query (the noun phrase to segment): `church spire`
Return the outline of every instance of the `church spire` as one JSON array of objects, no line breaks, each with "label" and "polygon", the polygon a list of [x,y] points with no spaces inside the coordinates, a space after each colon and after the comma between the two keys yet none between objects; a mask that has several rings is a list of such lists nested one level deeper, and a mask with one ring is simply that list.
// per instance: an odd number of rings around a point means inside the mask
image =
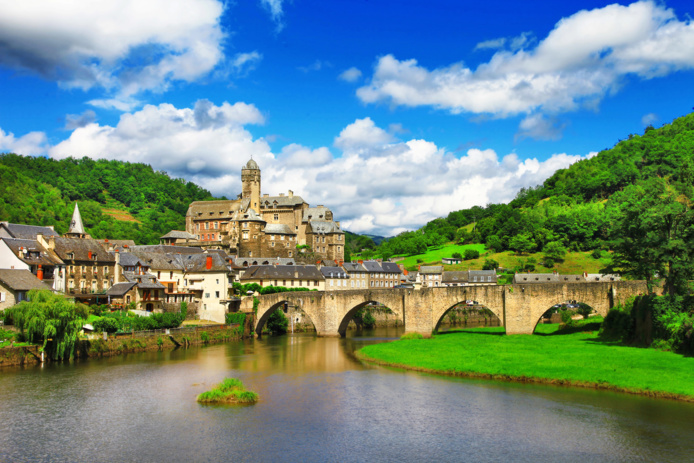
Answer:
[{"label": "church spire", "polygon": [[81,217],[81,215],[77,204],[76,202],[73,214],[69,229],[66,235],[68,236],[79,237],[81,238],[86,236],[86,234]]}]

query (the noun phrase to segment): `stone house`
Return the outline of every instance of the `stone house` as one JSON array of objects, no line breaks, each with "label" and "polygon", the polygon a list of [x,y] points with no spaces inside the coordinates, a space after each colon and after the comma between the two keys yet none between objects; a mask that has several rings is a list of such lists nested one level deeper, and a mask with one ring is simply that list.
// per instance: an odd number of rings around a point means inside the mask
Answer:
[{"label": "stone house", "polygon": [[493,285],[497,285],[497,276],[495,270],[469,270],[467,271],[444,271],[442,278],[442,286],[450,287],[453,286],[470,286]]},{"label": "stone house", "polygon": [[369,272],[363,265],[363,261],[356,262],[344,262],[341,267],[346,271],[349,276],[350,289],[365,289],[369,287]]},{"label": "stone house", "polygon": [[3,310],[27,299],[28,292],[33,289],[50,290],[51,288],[26,269],[0,269],[0,310]]},{"label": "stone house", "polygon": [[443,270],[443,266],[419,266],[416,287],[440,287],[442,284]]},{"label": "stone house", "polygon": [[350,276],[342,267],[334,266],[321,266],[320,270],[325,280],[325,287],[326,291],[343,290],[351,289],[349,284]]},{"label": "stone house", "polygon": [[223,249],[240,257],[272,257],[289,258],[296,257],[297,245],[309,245],[316,254],[335,260],[342,260],[344,255],[344,233],[340,228],[340,223],[333,220],[332,212],[323,206],[312,208],[299,196],[290,191],[287,195],[272,196],[265,194],[261,195],[261,174],[257,163],[251,159],[242,170],[242,192],[236,200],[198,201],[191,203],[186,214],[186,232],[195,236],[197,241],[186,243],[192,246],[201,246],[207,249]]},{"label": "stone house", "polygon": [[185,231],[173,230],[168,233],[160,237],[160,244],[165,245],[183,245],[197,241],[196,236]]},{"label": "stone house", "polygon": [[53,252],[47,249],[34,239],[0,238],[0,268],[13,269],[27,269],[39,279],[43,281],[54,290],[63,292],[65,287],[65,266],[61,259]]},{"label": "stone house", "polygon": [[276,286],[292,288],[296,288],[300,287],[312,290],[324,291],[326,289],[324,276],[316,266],[288,265],[261,265],[249,267],[240,278],[241,284],[247,284],[256,283],[262,287],[269,286]]}]

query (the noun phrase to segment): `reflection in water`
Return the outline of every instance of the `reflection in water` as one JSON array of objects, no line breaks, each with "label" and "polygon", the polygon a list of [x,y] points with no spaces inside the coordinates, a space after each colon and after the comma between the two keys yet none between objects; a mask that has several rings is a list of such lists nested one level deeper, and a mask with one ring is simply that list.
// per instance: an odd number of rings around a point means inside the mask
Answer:
[{"label": "reflection in water", "polygon": [[[399,337],[403,329],[390,328],[366,332],[349,331],[350,339],[324,338],[303,334],[167,352],[151,352],[115,358],[0,371],[0,423],[0,461],[368,461],[419,461],[427,459],[447,461],[531,461],[687,461],[694,450],[694,405],[604,392],[440,377],[362,365],[350,353],[366,344]],[[195,402],[195,396],[226,376],[238,377],[261,397],[260,403],[249,407],[201,406]]]}]

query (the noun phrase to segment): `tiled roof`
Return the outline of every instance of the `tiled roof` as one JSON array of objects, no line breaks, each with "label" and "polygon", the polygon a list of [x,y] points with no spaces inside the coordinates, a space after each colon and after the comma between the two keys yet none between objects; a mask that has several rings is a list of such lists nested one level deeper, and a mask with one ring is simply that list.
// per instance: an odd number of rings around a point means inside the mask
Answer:
[{"label": "tiled roof", "polygon": [[[95,255],[97,261],[103,263],[115,263],[115,257],[111,254],[97,241],[93,239],[69,238],[64,238],[60,237],[55,239],[55,253],[65,262],[72,260],[67,255],[74,252],[74,261],[93,261]],[[92,252],[92,259],[89,258],[89,252]]]},{"label": "tiled roof", "polygon": [[16,291],[28,291],[32,289],[50,290],[51,289],[28,270],[24,269],[0,269],[0,282],[10,289]]},{"label": "tiled roof", "polygon": [[365,267],[363,265],[356,262],[344,262],[343,264],[343,268],[348,272],[365,272],[367,271]]},{"label": "tiled roof", "polygon": [[137,284],[134,282],[123,282],[121,283],[117,283],[112,286],[106,291],[106,295],[110,296],[121,297],[125,295],[129,291]]},{"label": "tiled roof", "polygon": [[14,224],[7,222],[1,222],[0,226],[6,229],[9,235],[14,238],[35,240],[38,233],[41,234],[45,237],[60,236],[52,227],[37,226],[18,224]]},{"label": "tiled roof", "polygon": [[462,283],[468,281],[468,271],[444,271],[442,278],[442,283]]},{"label": "tiled roof", "polygon": [[[8,238],[0,238],[18,258],[29,265],[37,265],[52,266],[64,264],[54,252],[49,251],[36,241],[32,240]],[[21,247],[27,252],[23,253],[23,257],[19,257]]]},{"label": "tiled roof", "polygon": [[185,231],[175,230],[171,230],[170,232],[160,237],[160,239],[172,238],[173,239],[189,239],[193,240],[196,239],[196,236],[189,233]]},{"label": "tiled roof", "polygon": [[[190,254],[176,253],[166,253],[141,251],[140,249],[131,251],[143,262],[153,271],[169,270],[180,271],[185,268],[188,273],[215,272],[227,272],[229,268],[225,259],[218,253],[194,253]],[[206,268],[208,256],[212,258],[212,264],[209,270]]]},{"label": "tiled roof", "polygon": [[249,267],[247,271],[240,278],[240,280],[263,279],[299,279],[320,280],[324,279],[322,274],[316,266],[284,265],[261,265]]},{"label": "tiled roof", "polygon": [[300,205],[306,202],[299,196],[295,195],[291,196],[272,196],[264,197],[260,198],[260,206],[266,208],[283,207]]},{"label": "tiled roof", "polygon": [[620,281],[622,277],[618,274],[586,274],[585,278],[587,282],[601,282]]},{"label": "tiled roof", "polygon": [[419,269],[419,273],[422,274],[441,274],[443,271],[443,266],[421,266]]},{"label": "tiled roof", "polygon": [[123,275],[129,282],[136,283],[139,288],[144,289],[163,289],[166,287],[157,281],[155,276],[147,273],[139,275],[132,272],[124,272]]},{"label": "tiled roof", "polygon": [[556,283],[560,282],[558,274],[550,273],[518,273],[514,275],[514,283]]},{"label": "tiled roof", "polygon": [[320,234],[337,233],[342,234],[344,233],[335,222],[331,221],[324,221],[312,220],[307,224],[309,224],[307,232],[311,232],[313,233]]},{"label": "tiled roof", "polygon": [[281,234],[290,235],[297,234],[291,230],[289,226],[285,224],[267,224],[264,229],[264,234]]},{"label": "tiled roof", "polygon": [[177,254],[175,253],[188,254],[203,253],[204,251],[202,248],[196,247],[179,246],[171,245],[139,245],[131,248],[131,251],[150,252],[165,254]]}]

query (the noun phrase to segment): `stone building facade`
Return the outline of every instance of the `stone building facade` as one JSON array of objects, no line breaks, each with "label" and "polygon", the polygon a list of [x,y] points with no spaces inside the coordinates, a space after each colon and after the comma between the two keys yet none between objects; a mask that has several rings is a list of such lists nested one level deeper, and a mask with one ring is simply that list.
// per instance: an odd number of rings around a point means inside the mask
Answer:
[{"label": "stone building facade", "polygon": [[286,194],[275,196],[261,193],[261,170],[252,158],[242,169],[242,193],[234,200],[198,201],[191,203],[186,215],[186,232],[195,236],[196,240],[185,244],[189,246],[200,246],[207,249],[222,249],[239,257],[252,257],[293,258],[297,256],[297,246],[307,245],[320,257],[338,261],[343,260],[345,237],[339,222],[334,221],[332,212],[324,206],[311,207],[299,196],[295,195],[291,190]]}]

